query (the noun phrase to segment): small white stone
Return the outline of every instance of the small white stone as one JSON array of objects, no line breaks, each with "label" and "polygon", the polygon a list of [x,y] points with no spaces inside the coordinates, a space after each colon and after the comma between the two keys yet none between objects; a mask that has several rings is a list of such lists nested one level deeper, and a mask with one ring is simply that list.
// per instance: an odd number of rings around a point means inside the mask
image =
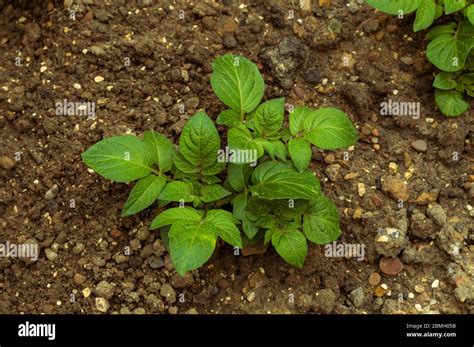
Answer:
[{"label": "small white stone", "polygon": [[94,76],[94,81],[97,83],[103,82],[104,81],[104,77],[103,77],[99,75],[95,77]]},{"label": "small white stone", "polygon": [[78,83],[74,83],[73,88],[78,90],[82,88],[80,84]]},{"label": "small white stone", "polygon": [[431,287],[434,288],[438,288],[439,286],[439,282],[441,282],[437,279],[433,281]]},{"label": "small white stone", "polygon": [[47,70],[47,66],[43,66],[40,68],[40,72],[43,73]]},{"label": "small white stone", "polygon": [[387,284],[383,283],[385,284],[381,284],[381,287],[385,290],[389,289],[388,288]]},{"label": "small white stone", "polygon": [[425,119],[425,121],[427,124],[431,124],[435,121],[434,120],[433,118],[429,118],[429,117]]},{"label": "small white stone", "polygon": [[410,292],[408,295],[409,300],[410,299],[413,299],[415,297],[414,294],[415,293]]},{"label": "small white stone", "polygon": [[420,312],[422,311],[422,307],[421,304],[415,304],[415,309]]}]

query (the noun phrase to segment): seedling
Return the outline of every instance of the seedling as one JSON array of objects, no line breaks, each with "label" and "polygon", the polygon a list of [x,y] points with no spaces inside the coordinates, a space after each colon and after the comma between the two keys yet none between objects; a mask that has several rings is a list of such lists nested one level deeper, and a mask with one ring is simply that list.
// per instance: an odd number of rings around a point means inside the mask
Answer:
[{"label": "seedling", "polygon": [[433,84],[435,88],[435,101],[441,112],[447,116],[454,117],[460,115],[469,109],[469,103],[464,100],[464,94],[470,97],[474,97],[474,58],[473,54],[474,42],[474,2],[469,0],[367,0],[368,4],[386,13],[397,15],[402,18],[406,14],[416,12],[413,28],[415,32],[429,28],[437,20],[444,15],[452,15],[454,21],[447,24],[436,26],[429,31],[426,37],[429,42],[426,51],[426,55],[429,61],[442,71],[437,75]]},{"label": "seedling", "polygon": [[319,181],[308,168],[312,155],[311,144],[323,149],[337,149],[353,145],[357,139],[357,132],[347,115],[336,108],[323,108],[316,110],[298,105],[289,115],[289,126],[284,125],[285,103],[284,98],[273,99],[260,103],[264,93],[264,81],[256,65],[242,56],[228,54],[214,60],[211,85],[218,98],[229,107],[217,116],[217,123],[228,127],[226,148],[222,150],[220,136],[213,121],[202,110],[193,115],[184,127],[177,147],[165,136],[152,130],[145,132],[143,140],[131,134],[103,139],[81,154],[83,161],[99,175],[117,182],[137,181],[122,209],[122,216],[130,216],[155,204],[160,207],[168,207],[153,219],[150,229],[159,229],[162,237],[167,245],[176,270],[182,275],[203,265],[212,255],[219,239],[239,249],[255,243],[266,245],[271,243],[282,258],[293,266],[302,267],[307,253],[307,240],[319,244],[325,244],[336,240],[340,234],[338,211],[333,202],[322,194]]}]

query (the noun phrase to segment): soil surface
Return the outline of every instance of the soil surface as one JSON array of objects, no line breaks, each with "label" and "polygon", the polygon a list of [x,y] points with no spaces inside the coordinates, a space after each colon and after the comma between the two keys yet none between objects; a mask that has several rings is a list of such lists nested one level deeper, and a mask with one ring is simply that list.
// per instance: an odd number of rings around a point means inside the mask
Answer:
[{"label": "soil surface", "polygon": [[[0,313],[339,313],[474,313],[474,151],[474,119],[472,111],[458,118],[445,118],[435,107],[432,87],[433,69],[424,56],[424,33],[412,34],[412,18],[399,19],[376,12],[361,1],[314,0],[311,13],[301,13],[298,1],[263,0],[181,1],[160,0],[112,1],[84,0],[13,2],[0,0],[0,243],[38,243],[41,251],[37,261],[9,257],[0,259]],[[182,278],[178,276],[158,235],[147,228],[157,209],[151,208],[133,217],[121,218],[119,213],[131,186],[109,182],[87,169],[80,159],[81,152],[104,137],[155,130],[177,139],[186,120],[201,108],[214,119],[225,108],[214,95],[209,84],[212,59],[229,52],[244,55],[258,64],[266,83],[265,99],[283,96],[289,105],[302,104],[313,107],[336,106],[348,113],[361,133],[356,147],[339,151],[314,151],[311,167],[320,179],[325,193],[334,200],[340,210],[342,235],[337,243],[363,245],[366,256],[329,257],[323,246],[311,245],[304,267],[300,270],[286,264],[271,248],[263,255],[235,256],[231,247],[222,245],[208,264]],[[56,115],[56,102],[64,100],[96,102],[96,117]],[[380,115],[380,103],[390,100],[421,103],[421,117]]]}]

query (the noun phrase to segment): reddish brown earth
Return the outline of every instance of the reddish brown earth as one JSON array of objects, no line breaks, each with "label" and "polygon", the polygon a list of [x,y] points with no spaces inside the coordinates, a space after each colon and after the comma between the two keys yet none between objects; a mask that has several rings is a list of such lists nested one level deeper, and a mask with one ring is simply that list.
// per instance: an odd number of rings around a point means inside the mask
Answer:
[{"label": "reddish brown earth", "polygon": [[[0,2],[0,157],[0,242],[20,243],[34,239],[40,245],[41,255],[35,263],[9,257],[0,259],[0,313],[96,313],[106,299],[107,312],[136,313],[385,313],[474,313],[473,206],[474,194],[473,113],[447,119],[435,108],[431,85],[434,71],[423,55],[423,34],[412,34],[410,17],[401,21],[355,3],[349,8],[344,1],[331,1],[331,5],[319,7],[316,0],[311,15],[302,18],[297,1],[183,1],[113,1],[83,0],[61,2]],[[79,158],[83,150],[104,137],[131,132],[139,135],[151,128],[177,138],[186,120],[200,108],[214,118],[224,108],[212,92],[209,82],[212,59],[229,52],[242,54],[258,63],[267,84],[265,98],[284,96],[289,104],[339,107],[348,113],[360,131],[360,142],[350,151],[314,152],[312,165],[325,191],[340,208],[342,235],[338,242],[365,246],[365,259],[327,257],[322,246],[312,245],[302,271],[289,266],[270,248],[264,255],[235,256],[229,246],[222,246],[208,264],[184,278],[178,277],[158,236],[146,229],[157,210],[151,209],[130,218],[120,218],[120,210],[130,189],[127,185],[112,183],[89,171]],[[387,100],[421,102],[421,118],[380,116],[380,103]],[[62,100],[97,102],[96,119],[78,116],[56,116],[55,102]],[[418,139],[428,144],[425,152],[418,152],[410,144]],[[340,34],[327,31],[336,18],[342,26]],[[396,238],[389,233],[386,228],[397,228]],[[103,82],[94,82],[95,76],[103,76]]]}]

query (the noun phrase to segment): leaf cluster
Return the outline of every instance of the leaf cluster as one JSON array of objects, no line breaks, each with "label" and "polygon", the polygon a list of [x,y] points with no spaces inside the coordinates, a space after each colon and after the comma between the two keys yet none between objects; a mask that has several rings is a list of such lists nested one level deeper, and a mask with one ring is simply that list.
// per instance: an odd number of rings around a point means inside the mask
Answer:
[{"label": "leaf cluster", "polygon": [[441,112],[447,116],[454,117],[460,115],[469,109],[469,104],[465,99],[465,95],[473,98],[474,92],[474,58],[473,54],[474,42],[474,3],[470,0],[368,0],[368,4],[377,9],[386,13],[402,16],[411,13],[416,12],[413,28],[415,32],[429,28],[434,22],[444,16],[450,15],[453,20],[449,23],[433,27],[428,33],[426,37],[429,42],[426,49],[426,55],[429,61],[443,72],[437,75],[433,85],[435,89],[435,101]]},{"label": "leaf cluster", "polygon": [[272,99],[261,103],[264,92],[264,81],[256,65],[242,56],[228,54],[214,60],[211,85],[218,98],[229,108],[220,113],[216,122],[227,127],[227,149],[222,149],[220,136],[214,123],[204,111],[199,111],[189,119],[183,129],[176,147],[165,135],[150,130],[144,133],[143,139],[132,135],[117,136],[101,140],[81,154],[83,161],[102,177],[119,182],[136,182],[122,210],[122,216],[130,216],[155,204],[163,210],[152,220],[150,229],[159,229],[169,248],[171,259],[180,275],[200,267],[211,257],[219,239],[235,247],[242,248],[256,240],[272,244],[280,256],[291,264],[302,268],[307,252],[307,240],[320,244],[331,242],[340,235],[338,211],[333,203],[321,193],[320,185],[314,173],[308,169],[312,154],[312,145],[322,149],[344,148],[353,145],[357,139],[357,131],[345,113],[335,108],[312,109],[298,105],[289,115],[289,120],[285,120],[285,98]]}]

